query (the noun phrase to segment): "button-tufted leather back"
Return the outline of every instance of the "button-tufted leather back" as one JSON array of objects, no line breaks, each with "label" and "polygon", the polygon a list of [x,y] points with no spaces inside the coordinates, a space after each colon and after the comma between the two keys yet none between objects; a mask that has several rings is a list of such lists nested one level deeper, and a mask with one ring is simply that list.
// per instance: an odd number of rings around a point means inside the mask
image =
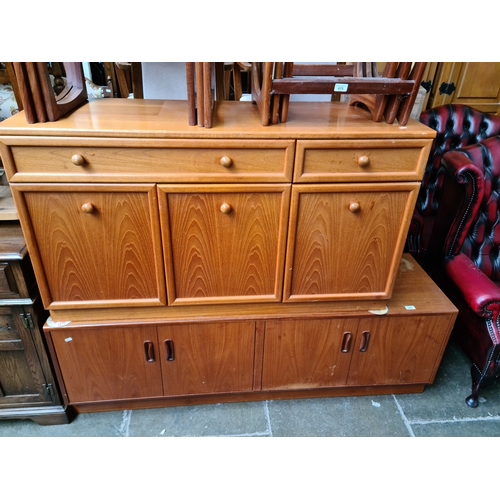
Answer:
[{"label": "button-tufted leather back", "polygon": [[464,105],[456,104],[451,104],[434,108],[423,112],[420,117],[420,121],[431,128],[437,131],[437,135],[433,143],[425,171],[416,206],[416,210],[424,217],[435,216],[438,207],[444,174],[441,164],[441,159],[444,153],[480,142],[492,136],[500,134],[500,117],[484,113]]},{"label": "button-tufted leather back", "polygon": [[484,181],[479,193],[481,197],[478,201],[479,205],[477,214],[464,239],[457,235],[456,241],[463,241],[461,252],[467,255],[474,263],[480,269],[491,279],[496,282],[500,281],[500,136],[494,136],[478,144],[466,147],[459,152],[468,157],[476,168],[482,173]]}]

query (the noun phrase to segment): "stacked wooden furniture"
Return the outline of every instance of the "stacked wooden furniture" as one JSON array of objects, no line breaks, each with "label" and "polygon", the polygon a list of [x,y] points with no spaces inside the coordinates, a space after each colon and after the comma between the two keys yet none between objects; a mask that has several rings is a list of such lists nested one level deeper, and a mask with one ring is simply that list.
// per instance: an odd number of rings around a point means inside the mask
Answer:
[{"label": "stacked wooden furniture", "polygon": [[421,391],[433,381],[457,311],[410,257],[400,258],[434,131],[412,120],[404,127],[373,122],[366,111],[337,103],[293,103],[286,123],[264,128],[253,103],[223,101],[215,105],[212,128],[189,126],[185,119],[186,102],[102,99],[90,102],[59,122],[27,126],[21,113],[0,125],[0,152],[10,181],[45,307],[52,314],[45,331],[62,386],[64,402],[80,411],[283,398]]},{"label": "stacked wooden furniture", "polygon": [[42,330],[43,325],[48,315],[43,309],[29,257],[19,223],[1,221],[0,226],[0,419],[31,419],[40,424],[57,424],[68,423],[68,418],[62,405],[55,377],[45,348]]},{"label": "stacked wooden furniture", "polygon": [[13,65],[26,121],[31,124],[41,122],[56,121],[87,101],[87,93],[83,71],[82,64],[78,62],[63,63],[66,74],[67,85],[55,91],[51,82],[47,62],[14,62]]},{"label": "stacked wooden furniture", "polygon": [[427,63],[423,62],[392,62],[386,63],[382,75],[378,76],[377,63],[369,62],[360,62],[348,65],[316,64],[295,64],[291,62],[267,62],[263,63],[253,63],[252,80],[252,96],[259,110],[262,125],[282,123],[287,121],[290,94],[333,94],[338,93],[350,95],[350,105],[362,104],[368,109],[374,121],[379,122],[384,118],[391,125],[397,117],[400,125],[404,126],[408,121]]},{"label": "stacked wooden furniture", "polygon": [[186,62],[186,69],[187,94],[188,106],[188,121],[189,125],[197,125],[201,127],[212,128],[212,122],[214,99],[214,93],[213,84],[215,77],[215,63],[211,62]]}]

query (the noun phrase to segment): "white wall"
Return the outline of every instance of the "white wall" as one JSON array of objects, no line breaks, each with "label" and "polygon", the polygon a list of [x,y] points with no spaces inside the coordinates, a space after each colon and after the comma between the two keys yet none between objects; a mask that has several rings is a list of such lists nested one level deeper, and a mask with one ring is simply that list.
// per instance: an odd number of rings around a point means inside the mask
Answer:
[{"label": "white wall", "polygon": [[[187,99],[186,83],[185,66],[185,62],[142,62],[142,68],[144,99],[176,99],[183,100]],[[331,101],[331,95],[291,95],[291,101]],[[333,62],[330,64],[337,64]]]},{"label": "white wall", "polygon": [[183,100],[187,100],[185,62],[142,62],[143,91],[145,99],[162,99]]}]

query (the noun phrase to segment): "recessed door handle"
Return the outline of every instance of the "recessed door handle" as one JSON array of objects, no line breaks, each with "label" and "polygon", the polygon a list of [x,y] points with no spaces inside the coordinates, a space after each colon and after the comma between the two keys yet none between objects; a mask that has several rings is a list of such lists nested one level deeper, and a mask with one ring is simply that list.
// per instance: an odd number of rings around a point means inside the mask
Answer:
[{"label": "recessed door handle", "polygon": [[154,345],[152,341],[145,341],[144,344],[144,349],[146,360],[148,363],[152,363],[155,361],[154,350]]},{"label": "recessed door handle", "polygon": [[166,361],[173,361],[175,360],[174,343],[172,340],[166,340],[164,341],[166,357]]},{"label": "recessed door handle", "polygon": [[352,337],[352,334],[349,332],[344,332],[343,337],[341,351],[343,353],[348,353],[350,349]]},{"label": "recessed door handle", "polygon": [[368,347],[370,336],[370,332],[368,331],[363,331],[362,334],[360,347],[359,351],[362,352],[366,352],[366,351]]}]

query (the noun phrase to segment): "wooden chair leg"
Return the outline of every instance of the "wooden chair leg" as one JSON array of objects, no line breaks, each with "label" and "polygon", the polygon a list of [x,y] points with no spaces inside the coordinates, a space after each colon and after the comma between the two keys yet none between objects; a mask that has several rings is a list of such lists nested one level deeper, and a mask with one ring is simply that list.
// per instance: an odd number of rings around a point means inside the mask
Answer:
[{"label": "wooden chair leg", "polygon": [[256,103],[259,113],[262,125],[266,126],[270,124],[271,105],[271,94],[273,70],[274,63],[270,62],[266,62],[262,63],[254,63],[252,70],[252,100]]},{"label": "wooden chair leg", "polygon": [[[404,96],[400,95],[391,95],[388,99],[385,111],[385,119],[387,124],[392,124],[396,118],[399,109]],[[397,71],[395,76],[402,79],[406,79],[409,77],[411,69],[411,62],[406,62],[400,64]]]},{"label": "wooden chair leg", "polygon": [[197,124],[199,127],[203,127],[205,122],[204,113],[205,108],[204,103],[204,91],[203,68],[203,62],[195,62],[195,78],[196,98]]},{"label": "wooden chair leg", "polygon": [[191,127],[197,124],[196,114],[195,79],[195,62],[186,62],[186,79],[187,89],[188,111],[188,122]]},{"label": "wooden chair leg", "polygon": [[416,62],[414,66],[410,75],[410,79],[414,80],[415,84],[414,88],[411,94],[404,99],[398,111],[397,117],[398,121],[401,126],[405,126],[407,123],[412,111],[420,86],[427,63],[425,62]]}]

